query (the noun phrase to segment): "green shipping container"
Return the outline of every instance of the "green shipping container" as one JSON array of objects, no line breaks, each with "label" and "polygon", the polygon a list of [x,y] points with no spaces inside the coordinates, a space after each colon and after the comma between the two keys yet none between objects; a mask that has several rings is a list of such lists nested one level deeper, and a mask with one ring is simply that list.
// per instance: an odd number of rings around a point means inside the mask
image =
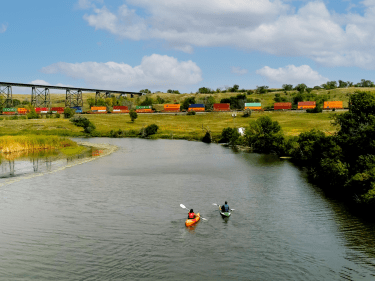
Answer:
[{"label": "green shipping container", "polygon": [[136,109],[152,109],[152,106],[136,106]]},{"label": "green shipping container", "polygon": [[261,103],[245,103],[245,107],[261,107]]},{"label": "green shipping container", "polygon": [[3,112],[15,112],[18,110],[15,108],[3,108]]}]

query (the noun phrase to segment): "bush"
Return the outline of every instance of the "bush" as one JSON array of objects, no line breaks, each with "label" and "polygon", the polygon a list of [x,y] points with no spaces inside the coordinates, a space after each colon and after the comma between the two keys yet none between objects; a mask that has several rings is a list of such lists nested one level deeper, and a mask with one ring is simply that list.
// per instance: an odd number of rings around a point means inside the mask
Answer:
[{"label": "bush", "polygon": [[226,127],[228,128],[224,128],[221,135],[221,140],[218,142],[223,143],[229,143],[230,145],[234,145],[240,136],[240,135],[237,129],[236,128]]},{"label": "bush", "polygon": [[55,116],[55,118],[60,118],[60,114],[58,113],[56,113]]},{"label": "bush", "polygon": [[65,107],[64,112],[64,118],[70,118],[74,116],[75,112],[75,110],[68,107]]},{"label": "bush", "polygon": [[311,109],[307,109],[306,112],[309,113],[322,113],[322,108],[318,106],[314,107],[316,108]]},{"label": "bush", "polygon": [[152,135],[156,134],[159,127],[156,124],[152,124],[150,125],[145,128],[145,133],[146,137]]},{"label": "bush", "polygon": [[196,112],[193,110],[192,110],[188,112],[187,115],[196,115]]},{"label": "bush", "polygon": [[71,118],[70,121],[71,122],[75,125],[79,127],[83,127],[84,128],[84,132],[89,134],[93,132],[96,128],[94,124],[88,119],[85,117],[81,116],[78,116]]},{"label": "bush", "polygon": [[37,119],[41,118],[41,115],[36,113],[36,112],[34,108],[33,107],[27,115],[27,119]]},{"label": "bush", "polygon": [[202,140],[202,142],[206,143],[210,143],[212,142],[212,138],[210,130],[209,132],[208,130]]},{"label": "bush", "polygon": [[138,115],[134,110],[133,110],[132,109],[129,113],[129,115],[131,119],[132,122],[136,121],[134,120],[137,119]]},{"label": "bush", "polygon": [[242,116],[243,117],[251,117],[252,111],[250,109],[246,109],[248,110],[245,110]]}]

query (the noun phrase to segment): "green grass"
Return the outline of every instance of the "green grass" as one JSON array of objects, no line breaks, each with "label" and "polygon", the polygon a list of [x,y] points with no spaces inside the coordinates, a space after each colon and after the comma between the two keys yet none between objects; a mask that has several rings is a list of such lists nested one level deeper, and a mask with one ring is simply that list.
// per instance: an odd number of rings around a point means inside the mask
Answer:
[{"label": "green grass", "polygon": [[[83,115],[94,123],[97,129],[95,136],[109,136],[109,132],[112,130],[134,131],[133,136],[143,128],[153,124],[159,125],[159,129],[157,133],[153,138],[163,138],[186,139],[192,140],[202,138],[207,128],[215,135],[220,135],[224,127],[247,127],[250,121],[254,120],[263,115],[269,115],[274,121],[278,121],[286,135],[297,135],[302,132],[308,131],[314,128],[322,130],[328,133],[336,132],[336,128],[331,125],[332,116],[339,113],[338,111],[334,112],[328,112],[316,114],[288,111],[286,112],[253,112],[250,118],[241,117],[242,113],[237,113],[237,117],[233,119],[230,112],[222,113],[211,113],[191,115],[157,114],[138,114],[136,121],[132,123],[128,114],[101,114]],[[0,121],[0,135],[23,135],[27,134],[40,135],[79,136],[84,136],[82,128],[76,127],[67,119],[58,119],[15,120],[4,120]]]}]

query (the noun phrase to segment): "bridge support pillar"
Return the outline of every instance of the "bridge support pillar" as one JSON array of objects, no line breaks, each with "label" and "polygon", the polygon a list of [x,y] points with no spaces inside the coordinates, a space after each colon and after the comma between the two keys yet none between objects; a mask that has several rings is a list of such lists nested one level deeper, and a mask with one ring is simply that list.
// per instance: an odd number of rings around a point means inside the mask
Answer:
[{"label": "bridge support pillar", "polygon": [[42,88],[32,87],[32,91],[31,104],[35,107],[50,107],[50,91],[48,87]]},{"label": "bridge support pillar", "polygon": [[68,107],[83,107],[83,103],[82,90],[74,91],[67,89],[66,91],[66,95],[65,106]]},{"label": "bridge support pillar", "polygon": [[0,106],[5,107],[13,107],[12,91],[12,87],[10,86],[0,86]]}]

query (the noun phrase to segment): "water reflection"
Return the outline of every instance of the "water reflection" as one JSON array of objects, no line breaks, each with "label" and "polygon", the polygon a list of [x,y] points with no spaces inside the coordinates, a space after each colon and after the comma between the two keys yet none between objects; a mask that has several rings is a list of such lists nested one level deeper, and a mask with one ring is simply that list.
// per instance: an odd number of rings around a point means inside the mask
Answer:
[{"label": "water reflection", "polygon": [[90,157],[100,156],[104,151],[93,148],[87,148],[82,152],[72,155],[68,156],[57,150],[51,151],[25,152],[19,152],[3,154],[0,154],[0,178],[6,178],[15,177],[26,174],[33,173],[49,172],[56,168],[64,165],[67,163],[73,163],[78,160]]}]

